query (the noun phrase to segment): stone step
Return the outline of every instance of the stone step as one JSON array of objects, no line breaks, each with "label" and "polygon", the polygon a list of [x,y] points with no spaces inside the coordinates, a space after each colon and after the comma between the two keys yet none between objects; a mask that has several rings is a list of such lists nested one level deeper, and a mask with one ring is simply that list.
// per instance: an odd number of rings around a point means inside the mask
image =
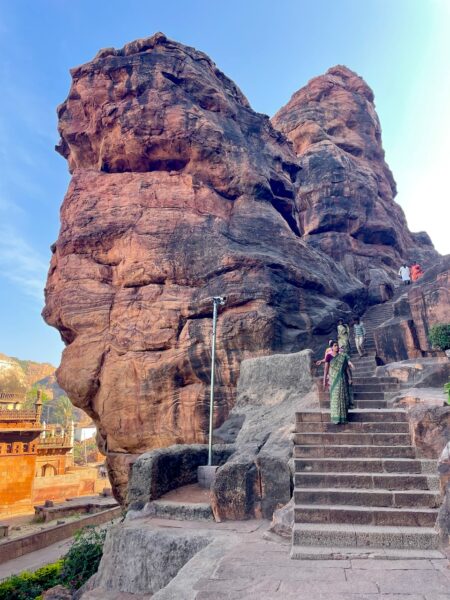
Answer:
[{"label": "stone step", "polygon": [[293,544],[305,546],[330,546],[337,545],[346,547],[405,548],[433,550],[439,548],[439,537],[435,530],[429,527],[400,527],[356,525],[295,523],[293,530]]},{"label": "stone step", "polygon": [[[296,473],[294,476],[294,485],[298,488],[302,487],[311,488],[344,488],[398,490],[429,490],[429,480],[433,477],[422,474],[398,473],[385,474],[387,473],[357,473],[353,472],[347,473],[343,472],[333,473],[319,472],[321,473],[307,473]],[[435,484],[436,486],[437,477],[435,476]]]},{"label": "stone step", "polygon": [[375,392],[392,391],[390,390],[397,391],[400,387],[400,383],[381,383],[377,382],[371,383],[362,383],[358,381],[353,381],[353,389],[354,393],[364,393]]},{"label": "stone step", "polygon": [[363,368],[359,369],[355,369],[353,373],[354,377],[357,378],[373,377],[374,375],[375,367],[374,367],[370,369]]},{"label": "stone step", "polygon": [[294,459],[294,469],[296,473],[307,472],[344,472],[348,473],[355,472],[378,473],[415,473],[419,474],[425,472],[423,463],[429,462],[411,459],[400,459],[366,458],[359,459],[349,458],[315,458],[307,459]]},{"label": "stone step", "polygon": [[325,446],[321,444],[316,446],[310,445],[296,445],[294,448],[294,458],[337,458],[341,457],[346,458],[350,457],[355,458],[401,458],[416,459],[416,452],[414,447],[410,445],[402,446],[375,446],[371,445],[367,446],[331,445]]},{"label": "stone step", "polygon": [[427,490],[402,490],[370,489],[370,490],[355,488],[331,488],[312,487],[308,488],[294,488],[294,500],[295,504],[343,505],[381,507],[418,507],[435,508],[439,506],[441,498],[438,492]]},{"label": "stone step", "polygon": [[[364,409],[349,410],[349,422],[367,422],[374,421],[379,422],[383,421],[390,422],[409,422],[406,410],[396,409],[368,410]],[[330,412],[321,410],[310,410],[296,413],[296,423],[305,422],[330,422]]]},{"label": "stone step", "polygon": [[[434,550],[403,548],[388,548],[366,547],[362,546],[356,547],[345,547],[337,546],[333,544],[333,546],[292,546],[290,556],[292,559],[303,560],[334,560],[359,559],[409,560],[441,560],[446,558],[439,550]],[[335,566],[339,566],[338,562]]]},{"label": "stone step", "polygon": [[296,425],[296,433],[335,432],[335,433],[350,432],[377,433],[409,433],[409,424],[406,422],[378,422],[374,421],[370,422],[355,422],[351,421],[344,424],[336,424],[329,422],[301,422]]},{"label": "stone step", "polygon": [[[388,407],[388,403],[387,400],[355,400],[354,403],[355,408],[360,409],[384,409]],[[321,408],[326,409],[330,409],[330,400],[321,400],[320,404]]]},{"label": "stone step", "polygon": [[387,383],[398,384],[398,380],[396,378],[386,377],[374,377],[376,376],[363,377],[353,376],[353,381],[354,385],[375,384],[383,384]]},{"label": "stone step", "polygon": [[167,519],[179,520],[183,521],[187,520],[200,521],[214,521],[212,510],[210,504],[206,503],[183,503],[164,500],[157,500],[150,503],[149,507],[145,510],[147,515]]},{"label": "stone step", "polygon": [[384,400],[384,391],[373,391],[369,392],[369,391],[366,392],[354,391],[354,399],[357,400],[361,399],[372,400]]},{"label": "stone step", "polygon": [[357,407],[355,408],[366,409],[384,409],[388,407],[388,404],[386,400],[355,400],[353,404]]},{"label": "stone step", "polygon": [[296,505],[294,511],[294,519],[296,523],[328,523],[385,526],[414,527],[434,527],[437,518],[438,510],[430,508],[395,508],[375,507],[336,505]]},{"label": "stone step", "polygon": [[410,434],[376,433],[345,433],[298,433],[294,434],[294,443],[298,445],[335,445],[358,446],[365,446],[369,445],[376,446],[405,446],[410,444]]}]

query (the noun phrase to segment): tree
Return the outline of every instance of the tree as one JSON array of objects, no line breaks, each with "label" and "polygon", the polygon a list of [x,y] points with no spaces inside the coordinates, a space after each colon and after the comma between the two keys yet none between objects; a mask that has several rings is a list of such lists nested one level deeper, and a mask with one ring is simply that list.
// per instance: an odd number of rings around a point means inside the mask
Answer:
[{"label": "tree", "polygon": [[56,422],[66,427],[68,426],[73,419],[74,413],[74,408],[72,404],[67,396],[62,396],[55,401],[55,407],[54,414]]},{"label": "tree", "polygon": [[[31,408],[35,405],[37,398],[38,390],[42,389],[37,386],[38,385],[33,385],[31,389],[26,393],[26,399],[24,404],[26,408]],[[44,405],[51,401],[51,398],[45,392],[41,390],[41,400]]]}]

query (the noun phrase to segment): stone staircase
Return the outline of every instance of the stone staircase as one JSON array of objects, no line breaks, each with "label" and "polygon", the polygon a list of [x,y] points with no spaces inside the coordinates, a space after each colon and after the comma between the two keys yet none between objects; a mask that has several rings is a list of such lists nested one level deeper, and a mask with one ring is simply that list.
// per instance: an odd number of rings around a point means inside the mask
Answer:
[{"label": "stone staircase", "polygon": [[393,558],[420,556],[438,556],[439,539],[434,527],[441,499],[438,490],[438,479],[435,473],[435,462],[416,458],[416,452],[411,443],[406,411],[381,408],[377,409],[357,409],[349,412],[349,423],[342,425],[331,424],[329,411],[322,410],[297,413],[294,454],[295,473],[294,490],[295,512],[291,558],[306,558],[330,556],[389,556]]},{"label": "stone staircase", "polygon": [[440,558],[439,539],[434,527],[441,500],[435,462],[416,458],[416,448],[412,445],[406,410],[388,408],[389,396],[400,386],[395,378],[375,378],[376,361],[373,329],[392,316],[392,302],[368,310],[363,320],[367,333],[365,358],[352,357],[355,409],[349,412],[349,423],[337,425],[330,422],[328,394],[320,394],[320,409],[297,413],[294,437],[294,501],[295,505],[291,557],[300,559],[369,556],[388,558]]}]

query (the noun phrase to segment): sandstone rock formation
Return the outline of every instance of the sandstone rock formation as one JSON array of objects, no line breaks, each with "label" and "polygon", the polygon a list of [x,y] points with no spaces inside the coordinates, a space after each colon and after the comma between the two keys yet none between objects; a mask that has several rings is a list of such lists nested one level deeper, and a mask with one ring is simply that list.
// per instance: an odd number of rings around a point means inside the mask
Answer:
[{"label": "sandstone rock formation", "polygon": [[394,317],[384,323],[373,332],[378,356],[386,363],[405,360],[435,354],[428,339],[430,328],[434,325],[450,323],[450,255],[446,255],[436,262],[434,266],[425,272],[424,276],[417,282],[405,289],[405,293],[394,303]]},{"label": "sandstone rock formation", "polygon": [[438,257],[427,234],[423,232],[416,234],[409,232],[402,209],[393,200],[396,194],[396,185],[392,174],[384,159],[380,124],[375,110],[373,92],[361,77],[346,67],[336,65],[321,76],[315,78],[294,94],[289,102],[272,118],[272,123],[292,141],[301,168],[300,183],[297,189],[296,202],[300,215],[301,231],[307,243],[322,250],[344,265],[347,272],[352,273],[367,284],[371,302],[385,301],[392,292],[389,274],[396,273],[402,260],[418,260],[427,265]]},{"label": "sandstone rock formation", "polygon": [[[207,425],[211,348],[211,297],[226,294],[227,302],[219,317],[218,331],[216,427],[222,423],[233,406],[240,365],[242,359],[312,347],[331,332],[337,318],[365,308],[368,288],[372,301],[389,294],[390,270],[413,243],[400,209],[393,203],[394,182],[382,159],[378,124],[368,88],[358,77],[341,67],[325,76],[333,106],[326,104],[326,94],[318,91],[312,104],[322,107],[324,118],[314,125],[318,113],[311,110],[308,93],[301,91],[292,105],[279,113],[273,123],[292,138],[291,121],[301,113],[297,100],[303,98],[311,118],[294,141],[298,157],[282,133],[274,128],[267,117],[254,112],[240,90],[202,53],[158,35],[128,44],[121,49],[103,49],[92,61],[73,70],[69,97],[59,108],[60,153],[67,159],[72,178],[61,212],[61,230],[53,252],[46,290],[45,320],[59,330],[66,345],[57,379],[74,404],[87,412],[98,425],[98,445],[108,457],[110,475],[118,497],[123,498],[129,467],[136,454],[175,443],[204,443]],[[338,122],[340,102],[352,135],[327,126],[333,111]],[[416,241],[426,255],[435,256],[424,235]],[[365,277],[371,263],[370,281]]]},{"label": "sandstone rock formation", "polygon": [[289,352],[310,345],[314,335],[327,333],[338,315],[350,310],[350,305],[363,295],[363,286],[325,255],[307,246],[302,240],[293,190],[298,168],[295,155],[267,118],[254,112],[238,89],[205,55],[159,35],[127,45],[121,50],[102,50],[93,61],[72,71],[73,82],[68,99],[59,109],[60,151],[67,159],[73,175],[61,212],[61,230],[54,249],[46,290],[45,320],[59,330],[66,345],[57,379],[73,402],[91,415],[99,427],[99,446],[118,463],[117,456],[140,453],[164,445],[205,441],[210,355],[212,295],[225,294],[228,300],[218,323],[218,373],[216,425],[223,421],[234,402],[234,392],[241,359],[280,351]]}]

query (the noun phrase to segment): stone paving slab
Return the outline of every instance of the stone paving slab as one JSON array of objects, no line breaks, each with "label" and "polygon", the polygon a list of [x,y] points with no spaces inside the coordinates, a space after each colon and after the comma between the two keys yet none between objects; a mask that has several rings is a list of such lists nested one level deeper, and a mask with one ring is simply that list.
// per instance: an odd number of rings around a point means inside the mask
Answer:
[{"label": "stone paving slab", "polygon": [[[450,600],[450,575],[449,562],[445,559],[424,558],[414,559],[401,557],[397,560],[367,558],[296,560],[290,558],[290,542],[273,535],[267,538],[269,522],[259,520],[223,523],[170,521],[162,519],[138,519],[132,523],[137,527],[195,529],[197,534],[207,531],[215,540],[191,559],[168,585],[153,596],[154,600]],[[96,589],[81,600],[143,600],[147,597],[107,593]]]}]

